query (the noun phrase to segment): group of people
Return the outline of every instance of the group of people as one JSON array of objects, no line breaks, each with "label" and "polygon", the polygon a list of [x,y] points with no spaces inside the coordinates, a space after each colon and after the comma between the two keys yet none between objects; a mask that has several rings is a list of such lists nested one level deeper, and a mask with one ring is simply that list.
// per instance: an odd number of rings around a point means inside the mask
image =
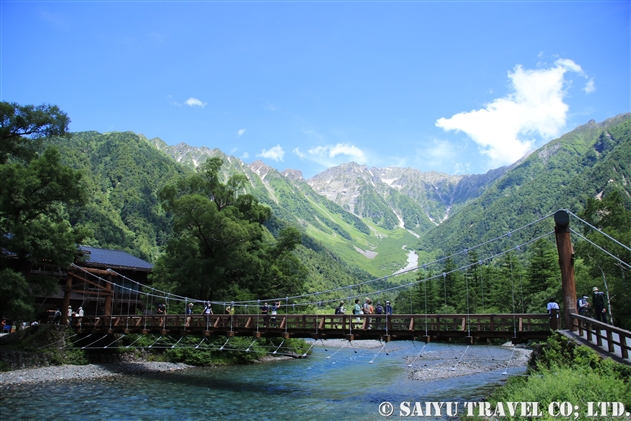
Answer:
[{"label": "group of people", "polygon": [[264,320],[266,327],[268,324],[268,320],[271,321],[272,326],[275,327],[276,325],[276,315],[277,315],[281,305],[281,301],[276,301],[270,306],[266,301],[260,309],[263,316],[264,314]]},{"label": "group of people", "polygon": [[[73,310],[71,305],[69,305],[67,311],[67,323],[69,326],[74,318],[78,324],[81,322],[81,318],[84,317],[84,311],[82,307],[83,306],[79,306],[76,312]],[[62,317],[62,313],[58,307],[53,315],[53,324],[59,325]]]},{"label": "group of people", "polygon": [[[577,300],[577,310],[580,315],[589,317],[592,316],[591,312],[593,307],[593,318],[604,323],[608,323],[607,318],[606,299],[605,301],[604,293],[597,288],[599,287],[593,287],[592,301],[591,305],[586,294],[584,295]],[[559,310],[559,305],[552,297],[547,304],[547,309],[548,313],[552,313],[552,310]]]},{"label": "group of people", "polygon": [[[383,314],[392,315],[392,307],[388,299],[385,303],[385,307],[380,303],[382,302],[377,302],[375,307],[373,307],[371,299],[367,297],[362,305],[360,305],[360,300],[356,298],[352,312],[353,315],[370,314]],[[345,314],[344,301],[341,301],[337,308],[335,310],[335,314],[339,314],[341,315]],[[376,327],[379,328],[381,323],[381,318],[376,318]],[[371,324],[373,320],[370,317],[368,320],[368,328],[371,328]],[[357,317],[355,321],[358,323],[361,322],[361,318]]]}]

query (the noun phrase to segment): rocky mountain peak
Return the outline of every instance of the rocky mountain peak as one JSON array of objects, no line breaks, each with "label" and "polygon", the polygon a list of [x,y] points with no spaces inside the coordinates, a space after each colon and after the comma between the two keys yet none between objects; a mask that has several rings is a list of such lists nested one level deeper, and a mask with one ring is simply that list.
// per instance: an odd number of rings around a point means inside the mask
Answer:
[{"label": "rocky mountain peak", "polygon": [[293,181],[305,181],[302,172],[298,170],[292,169],[287,169],[283,171],[280,174],[287,178]]}]

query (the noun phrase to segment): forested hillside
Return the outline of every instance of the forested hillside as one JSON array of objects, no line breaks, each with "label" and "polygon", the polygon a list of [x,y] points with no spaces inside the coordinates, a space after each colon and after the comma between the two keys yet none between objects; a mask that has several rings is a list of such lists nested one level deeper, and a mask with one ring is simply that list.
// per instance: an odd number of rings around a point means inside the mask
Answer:
[{"label": "forested hillside", "polygon": [[[143,137],[130,132],[118,132],[101,134],[96,132],[73,133],[71,138],[51,138],[45,143],[59,148],[65,164],[82,172],[91,198],[85,207],[81,216],[72,221],[90,229],[94,235],[84,243],[95,246],[123,250],[154,263],[172,234],[173,216],[165,211],[156,193],[166,185],[189,176],[195,172],[190,166],[179,164],[155,148]],[[308,269],[305,281],[305,289],[313,291],[355,283],[371,276],[356,266],[352,267],[318,241],[310,237],[303,227],[309,223],[316,224],[323,230],[341,229],[334,224],[333,229],[318,221],[308,209],[301,212],[309,201],[301,195],[293,196],[279,204],[273,195],[284,196],[292,194],[284,176],[274,171],[276,188],[275,193],[270,193],[255,174],[240,161],[233,161],[216,149],[213,154],[224,162],[220,170],[224,182],[231,175],[247,172],[250,184],[245,186],[244,192],[250,192],[262,202],[271,205],[273,217],[264,224],[274,235],[278,235],[282,228],[289,226],[302,227],[303,244],[294,250]]]},{"label": "forested hillside", "polygon": [[[437,255],[458,251],[505,233],[561,209],[568,209],[575,213],[580,213],[588,199],[616,189],[627,191],[627,201],[631,190],[628,183],[631,162],[628,158],[631,150],[631,140],[629,131],[631,115],[625,114],[607,120],[599,124],[592,121],[562,136],[534,152],[499,179],[478,198],[473,200],[445,222],[422,238],[420,245],[420,250],[431,251]],[[551,230],[551,223],[530,234],[542,233]]]},{"label": "forested hillside", "polygon": [[[566,207],[598,228],[578,227],[596,245],[601,231],[628,243],[631,236],[631,115],[624,114],[599,123],[591,122],[547,144],[509,168],[493,170],[484,175],[450,177],[408,169],[369,169],[352,163],[332,169],[308,182],[297,170],[279,172],[260,161],[247,164],[216,149],[166,146],[164,142],[131,133],[66,132],[68,117],[55,107],[25,107],[1,102],[5,120],[16,113],[41,122],[41,132],[30,138],[3,131],[8,146],[1,151],[0,167],[7,183],[0,200],[3,248],[13,252],[22,266],[21,274],[7,268],[13,283],[0,284],[16,298],[9,308],[24,308],[29,288],[48,288],[45,284],[20,287],[21,279],[29,279],[28,266],[38,259],[68,264],[77,243],[124,250],[157,264],[153,280],[166,289],[209,299],[251,299],[324,291],[384,276],[376,283],[342,294],[372,293],[385,298],[381,290],[387,290],[401,312],[491,312],[540,311],[547,297],[559,295],[560,282],[551,233],[552,217],[530,229],[511,234],[515,244],[526,243],[544,233],[549,235],[523,248],[508,251],[495,243],[484,243]],[[630,253],[623,246],[606,265],[590,244],[577,242],[577,289],[583,294],[593,285],[611,287],[617,320],[625,326],[631,318],[625,272]],[[409,248],[416,249],[421,258],[419,264],[454,254],[416,272],[399,277],[390,276],[404,266]],[[397,289],[414,278],[432,280],[409,288]],[[487,244],[470,252],[466,249],[482,243]],[[488,260],[486,253],[503,252]]]}]

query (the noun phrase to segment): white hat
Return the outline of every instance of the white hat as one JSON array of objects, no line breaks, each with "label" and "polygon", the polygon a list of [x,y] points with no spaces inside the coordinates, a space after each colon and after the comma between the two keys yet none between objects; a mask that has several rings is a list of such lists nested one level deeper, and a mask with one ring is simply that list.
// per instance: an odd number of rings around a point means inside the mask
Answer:
[{"label": "white hat", "polygon": [[598,287],[593,287],[593,291],[598,291]]}]

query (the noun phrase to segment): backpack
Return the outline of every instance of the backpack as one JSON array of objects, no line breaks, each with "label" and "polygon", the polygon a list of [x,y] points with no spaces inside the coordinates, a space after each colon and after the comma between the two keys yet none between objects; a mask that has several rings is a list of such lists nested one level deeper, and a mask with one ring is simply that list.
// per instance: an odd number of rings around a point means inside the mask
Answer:
[{"label": "backpack", "polygon": [[383,312],[383,307],[381,305],[377,305],[376,310],[376,314],[382,314]]},{"label": "backpack", "polygon": [[335,314],[338,315],[336,314],[341,314],[341,306],[338,306],[335,310]]}]

